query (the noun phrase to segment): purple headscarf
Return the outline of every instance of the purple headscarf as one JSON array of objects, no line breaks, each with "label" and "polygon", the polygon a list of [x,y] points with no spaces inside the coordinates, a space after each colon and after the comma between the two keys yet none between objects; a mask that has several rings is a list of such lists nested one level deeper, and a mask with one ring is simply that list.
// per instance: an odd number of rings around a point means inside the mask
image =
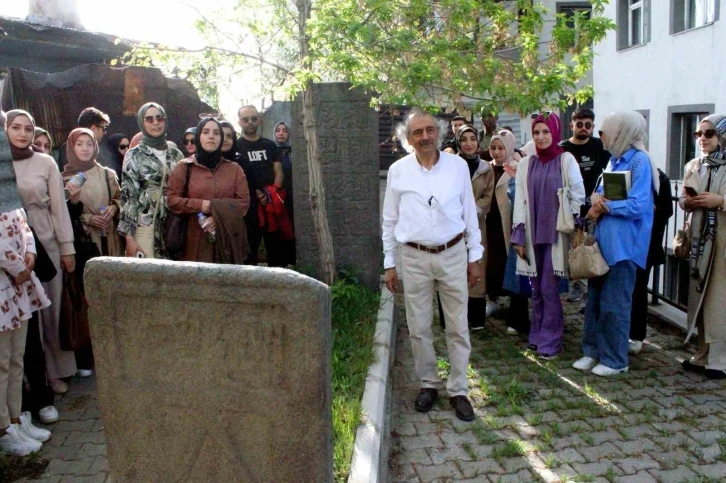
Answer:
[{"label": "purple headscarf", "polygon": [[532,131],[534,131],[534,126],[539,123],[544,123],[550,130],[552,137],[552,144],[547,148],[543,150],[539,149],[535,144],[537,156],[544,165],[564,152],[563,148],[559,146],[561,139],[561,123],[558,115],[553,112],[546,115],[540,114],[532,120]]}]

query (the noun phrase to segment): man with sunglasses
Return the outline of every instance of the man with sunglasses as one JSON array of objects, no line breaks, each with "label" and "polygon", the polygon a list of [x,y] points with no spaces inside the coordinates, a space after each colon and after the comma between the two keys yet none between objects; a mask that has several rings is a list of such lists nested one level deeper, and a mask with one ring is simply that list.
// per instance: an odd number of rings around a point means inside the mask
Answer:
[{"label": "man with sunglasses", "polygon": [[[601,140],[592,136],[594,129],[595,113],[589,108],[580,108],[572,114],[571,122],[572,136],[559,144],[562,148],[573,155],[578,163],[584,183],[586,195],[586,202],[582,209],[582,217],[586,215],[590,208],[590,196],[595,189],[598,179],[609,162],[611,155],[604,147]],[[584,284],[576,280],[572,285],[572,289],[566,300],[573,302],[581,300],[584,296]]]},{"label": "man with sunglasses", "polygon": [[[242,129],[242,134],[238,140],[239,162],[247,177],[250,194],[250,207],[245,218],[250,249],[250,255],[245,264],[257,265],[260,242],[264,239],[267,256],[267,265],[271,267],[286,267],[286,257],[279,231],[271,232],[265,227],[259,227],[258,205],[266,205],[268,201],[268,194],[264,189],[272,185],[276,189],[282,189],[284,178],[280,150],[272,140],[264,138],[259,135],[260,116],[255,106],[247,105],[239,109],[238,114],[239,124]],[[292,196],[291,192],[286,196]]]},{"label": "man with sunglasses", "polygon": [[[92,131],[95,137],[99,147],[99,153],[97,161],[103,166],[108,167],[113,158],[105,137],[107,130],[111,122],[108,115],[95,107],[89,107],[84,109],[79,116],[77,123],[79,128],[86,128]],[[67,163],[66,152],[66,143],[63,143],[60,148],[58,163],[61,173]]]}]

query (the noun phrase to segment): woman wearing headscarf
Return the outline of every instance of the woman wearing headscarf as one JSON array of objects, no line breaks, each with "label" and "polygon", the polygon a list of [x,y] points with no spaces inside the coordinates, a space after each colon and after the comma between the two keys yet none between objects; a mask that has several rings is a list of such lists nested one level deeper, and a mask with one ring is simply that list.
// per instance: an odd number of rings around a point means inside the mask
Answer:
[{"label": "woman wearing headscarf", "polygon": [[[457,131],[454,141],[454,146],[458,155],[466,161],[469,168],[480,230],[482,234],[482,240],[487,240],[487,216],[490,211],[495,184],[493,171],[488,163],[480,159],[478,152],[478,132],[472,125],[463,125]],[[476,285],[469,289],[468,310],[468,317],[470,330],[480,330],[484,328],[486,316],[487,277],[482,277]],[[484,272],[488,269],[485,263]]]},{"label": "woman wearing headscarf", "polygon": [[600,136],[606,149],[612,156],[604,172],[630,172],[631,186],[625,199],[610,201],[603,196],[603,186],[600,182],[591,198],[592,206],[587,215],[588,220],[596,222],[595,235],[602,254],[610,269],[605,275],[589,280],[583,337],[583,357],[573,364],[574,368],[601,376],[611,376],[628,371],[628,358],[630,319],[637,267],[645,268],[647,259],[654,214],[654,195],[659,189],[659,178],[657,170],[645,149],[645,121],[641,114],[634,111],[612,114],[603,120]]},{"label": "woman wearing headscarf", "polygon": [[683,362],[684,369],[702,373],[711,379],[726,379],[726,296],[726,280],[723,275],[726,271],[726,155],[726,114],[714,114],[703,119],[695,133],[702,155],[686,164],[684,171],[683,192],[680,197],[680,206],[691,213],[691,253],[690,257],[691,277],[689,289],[688,308],[689,335],[698,327],[698,350],[694,356]]},{"label": "woman wearing headscarf", "polygon": [[68,163],[65,167],[62,174],[65,181],[77,174],[83,172],[86,176],[86,182],[79,188],[72,184],[66,186],[70,195],[70,202],[74,205],[81,204],[81,214],[79,218],[84,234],[97,246],[99,253],[105,256],[123,256],[121,242],[117,232],[115,219],[120,210],[121,190],[115,172],[110,168],[101,166],[97,161],[99,147],[91,130],[84,128],[77,128],[70,133],[66,147]]},{"label": "woman wearing headscarf", "polygon": [[[291,157],[290,131],[287,123],[283,121],[279,121],[275,126],[274,131],[274,137],[275,143],[280,150],[283,172],[284,176],[283,181],[283,187],[286,193],[285,202],[285,206],[290,217],[291,224],[294,226],[293,186],[293,177]],[[296,265],[296,249],[295,238],[291,240],[282,240],[286,257],[286,264],[292,265]]]},{"label": "woman wearing headscarf", "polygon": [[33,143],[33,146],[39,150],[39,152],[52,156],[52,148],[53,150],[52,140],[50,134],[44,129],[36,126],[35,131],[35,135]]},{"label": "woman wearing headscarf", "polygon": [[[200,122],[197,129],[195,154],[178,163],[172,174],[169,182],[168,199],[169,208],[174,214],[190,216],[187,226],[186,241],[182,260],[189,261],[217,263],[242,264],[248,251],[244,218],[250,204],[248,187],[246,177],[241,167],[236,163],[222,157],[223,128],[220,122],[208,116]],[[209,218],[202,224],[197,221],[200,213]]]},{"label": "woman wearing headscarf", "polygon": [[165,252],[161,229],[165,221],[167,209],[165,194],[168,186],[169,175],[176,165],[184,157],[180,151],[168,145],[166,140],[167,118],[163,107],[156,103],[150,102],[141,107],[137,116],[137,121],[142,133],[142,138],[138,146],[128,151],[124,165],[121,186],[121,200],[122,206],[118,229],[119,234],[126,238],[126,256],[133,257],[141,255],[150,258],[162,258]]},{"label": "woman wearing headscarf", "polygon": [[74,375],[77,371],[74,352],[61,350],[59,331],[60,311],[62,292],[63,271],[71,273],[75,270],[75,255],[73,232],[70,218],[66,205],[62,177],[53,158],[45,154],[34,152],[31,147],[35,132],[35,121],[27,111],[15,110],[7,112],[8,137],[11,148],[19,193],[28,217],[28,223],[34,230],[38,238],[44,247],[57,271],[57,275],[49,282],[42,284],[46,294],[52,304],[41,311],[42,330],[48,381],[55,394],[64,394],[69,388],[61,379]]},{"label": "woman wearing headscarf", "polygon": [[223,141],[221,153],[224,158],[231,161],[237,162],[238,155],[237,150],[237,134],[233,124],[228,121],[219,121],[223,131]]},{"label": "woman wearing headscarf", "polygon": [[487,267],[486,272],[488,301],[487,306],[487,316],[491,316],[498,308],[498,299],[501,295],[511,232],[511,204],[507,195],[508,183],[511,178],[505,171],[505,167],[515,162],[515,146],[516,142],[513,134],[505,130],[501,130],[492,136],[489,147],[489,152],[492,159],[490,163],[494,174],[495,193],[491,205],[491,209],[486,218],[486,249]]},{"label": "woman wearing headscarf", "polygon": [[107,143],[109,151],[109,162],[108,167],[112,169],[116,174],[117,178],[120,179],[122,175],[123,162],[124,158],[130,147],[130,141],[128,136],[122,133],[116,133],[108,137]]},{"label": "woman wearing headscarf", "polygon": [[[556,230],[559,207],[558,190],[568,184],[570,191],[570,206],[566,207],[575,217],[579,216],[581,206],[585,199],[584,185],[578,164],[572,155],[563,151],[559,144],[561,137],[561,122],[556,113],[537,115],[532,121],[532,133],[537,153],[521,160],[517,169],[513,229],[510,241],[518,255],[517,274],[530,277],[532,289],[533,313],[529,337],[530,348],[541,358],[547,360],[554,358],[561,352],[564,328],[564,316],[558,290],[561,277],[568,277],[567,259],[571,236]],[[575,235],[575,242],[581,237],[581,229]]]},{"label": "woman wearing headscarf", "polygon": [[195,138],[197,130],[197,127],[190,127],[184,133],[182,149],[185,156],[191,156],[195,154],[196,149]]}]

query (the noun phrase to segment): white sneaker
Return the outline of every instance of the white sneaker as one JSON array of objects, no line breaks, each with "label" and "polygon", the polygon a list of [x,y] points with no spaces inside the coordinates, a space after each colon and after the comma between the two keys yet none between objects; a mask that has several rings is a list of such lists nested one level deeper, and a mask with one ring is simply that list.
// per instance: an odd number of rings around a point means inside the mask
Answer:
[{"label": "white sneaker", "polygon": [[12,424],[5,429],[6,434],[0,438],[0,450],[5,453],[18,456],[26,456],[34,452],[39,451],[43,444],[38,441],[25,437],[17,424]]},{"label": "white sneaker", "polygon": [[631,340],[629,340],[629,345],[628,352],[632,354],[637,354],[641,352],[643,345],[643,341]]},{"label": "white sneaker", "polygon": [[585,356],[573,363],[572,367],[578,370],[583,371],[589,371],[594,368],[598,364],[599,360],[589,357]]},{"label": "white sneaker", "polygon": [[492,301],[488,301],[486,305],[486,317],[491,317],[499,308],[498,303]]},{"label": "white sneaker", "polygon": [[85,378],[89,377],[93,375],[93,370],[91,369],[78,369],[77,373],[80,378]]},{"label": "white sneaker", "polygon": [[43,408],[39,411],[39,418],[42,424],[51,424],[57,422],[59,419],[59,414],[55,407],[51,405],[52,406],[47,406]]},{"label": "white sneaker", "polygon": [[23,412],[20,417],[20,428],[23,433],[27,436],[33,439],[42,443],[47,442],[51,437],[51,432],[47,430],[35,427],[32,423],[31,418],[31,412]]},{"label": "white sneaker", "polygon": [[511,327],[507,327],[507,332],[506,330],[507,335],[517,335],[518,333],[519,332],[515,329]]},{"label": "white sneaker", "polygon": [[613,369],[603,365],[604,364],[599,364],[593,368],[591,372],[596,375],[601,376],[612,376],[628,372],[628,367],[621,369]]}]

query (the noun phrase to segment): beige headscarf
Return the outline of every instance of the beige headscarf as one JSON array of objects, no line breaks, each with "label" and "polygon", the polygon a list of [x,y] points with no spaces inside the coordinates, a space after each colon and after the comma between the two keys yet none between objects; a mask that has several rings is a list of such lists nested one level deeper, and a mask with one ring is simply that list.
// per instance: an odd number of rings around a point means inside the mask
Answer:
[{"label": "beige headscarf", "polygon": [[499,140],[504,145],[505,149],[505,159],[502,164],[507,165],[511,164],[516,160],[515,153],[515,149],[516,141],[514,135],[509,131],[505,130],[501,130],[492,136],[490,141],[490,145],[495,140]]},{"label": "beige headscarf", "polygon": [[652,184],[656,193],[659,191],[660,186],[658,169],[645,147],[645,143],[647,138],[646,131],[646,122],[644,117],[639,113],[635,111],[624,111],[615,113],[608,116],[603,120],[601,127],[607,139],[607,144],[604,144],[605,149],[609,151],[615,158],[619,158],[632,147],[645,153],[648,157],[651,166],[652,178]]}]

